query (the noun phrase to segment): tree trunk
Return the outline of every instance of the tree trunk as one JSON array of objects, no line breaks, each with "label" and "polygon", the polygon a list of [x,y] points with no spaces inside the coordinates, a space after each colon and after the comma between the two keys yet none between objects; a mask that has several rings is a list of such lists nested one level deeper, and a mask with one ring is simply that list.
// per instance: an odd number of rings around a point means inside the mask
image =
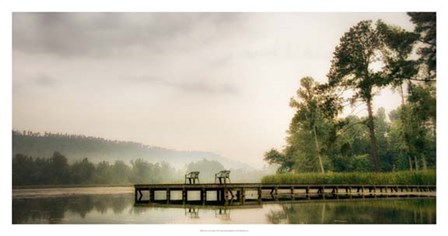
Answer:
[{"label": "tree trunk", "polygon": [[402,108],[405,104],[405,97],[403,88],[403,84],[401,84],[400,87],[401,102]]},{"label": "tree trunk", "polygon": [[417,172],[419,169],[418,161],[416,155],[414,155],[415,169]]},{"label": "tree trunk", "polygon": [[369,129],[370,143],[370,152],[371,158],[374,168],[376,172],[380,172],[381,171],[378,156],[377,143],[375,134],[374,121],[372,107],[371,98],[368,98],[366,102],[367,107],[368,111],[368,122],[367,124]]},{"label": "tree trunk", "polygon": [[423,168],[423,170],[427,170],[427,164],[426,159],[424,154],[422,152],[421,156]]},{"label": "tree trunk", "polygon": [[313,125],[313,129],[315,141],[316,150],[320,166],[321,172],[324,173],[325,173],[322,160],[320,153],[320,149],[317,137],[317,134],[315,125]]}]

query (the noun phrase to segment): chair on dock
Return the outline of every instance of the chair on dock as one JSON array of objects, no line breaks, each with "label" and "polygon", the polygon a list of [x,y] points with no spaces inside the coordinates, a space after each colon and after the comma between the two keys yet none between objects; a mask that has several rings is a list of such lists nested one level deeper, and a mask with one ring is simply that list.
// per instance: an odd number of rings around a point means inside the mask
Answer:
[{"label": "chair on dock", "polygon": [[219,183],[222,184],[222,182],[226,183],[226,179],[228,179],[230,184],[230,179],[229,174],[230,176],[230,171],[228,170],[223,170],[215,174],[215,184],[219,179]]},{"label": "chair on dock", "polygon": [[192,180],[194,185],[196,182],[197,179],[198,183],[200,183],[199,178],[199,173],[201,172],[197,171],[192,171],[185,175],[185,185],[187,182],[187,178],[189,182],[189,184],[192,184]]}]

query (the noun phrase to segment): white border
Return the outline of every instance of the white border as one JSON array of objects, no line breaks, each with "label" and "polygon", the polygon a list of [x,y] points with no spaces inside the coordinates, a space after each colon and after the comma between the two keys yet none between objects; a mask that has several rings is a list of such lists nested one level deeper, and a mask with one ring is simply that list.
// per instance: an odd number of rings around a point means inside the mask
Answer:
[{"label": "white border", "polygon": [[[210,0],[191,0],[187,1],[177,0],[146,1],[130,0],[125,1],[111,0],[104,1],[82,0],[73,1],[51,0],[42,0],[38,1],[28,0],[2,0],[0,4],[1,43],[0,48],[1,55],[0,104],[1,113],[0,132],[2,162],[0,166],[2,175],[0,201],[2,234],[25,234],[29,235],[42,234],[52,235],[105,234],[122,235],[130,233],[184,235],[229,235],[234,233],[218,232],[201,233],[200,229],[211,230],[238,230],[242,229],[247,230],[249,234],[268,235],[277,235],[281,233],[291,233],[295,235],[317,235],[330,233],[334,235],[352,235],[357,232],[366,235],[395,235],[411,233],[417,235],[432,234],[439,235],[447,229],[447,196],[444,182],[447,178],[444,168],[448,166],[446,154],[447,139],[446,135],[448,118],[446,113],[448,76],[446,66],[448,52],[446,46],[447,10],[442,1],[432,0],[419,1],[415,0],[382,0],[368,1],[345,0],[341,1],[331,0],[296,1],[292,0],[277,0],[273,1],[261,0],[255,1],[233,0],[218,1]],[[11,214],[11,176],[11,103],[12,92],[11,79],[12,75],[11,68],[11,22],[12,12],[27,12],[30,11],[64,11],[89,12],[93,11],[108,12],[151,12],[155,11],[164,12],[229,12],[392,12],[415,11],[437,11],[438,23],[438,59],[438,153],[437,162],[438,170],[437,225],[349,225],[345,226],[331,225],[287,225],[283,226],[267,225],[97,225],[93,227],[88,225],[68,225],[48,226],[26,225],[12,225]],[[248,233],[237,233],[243,235]]]}]

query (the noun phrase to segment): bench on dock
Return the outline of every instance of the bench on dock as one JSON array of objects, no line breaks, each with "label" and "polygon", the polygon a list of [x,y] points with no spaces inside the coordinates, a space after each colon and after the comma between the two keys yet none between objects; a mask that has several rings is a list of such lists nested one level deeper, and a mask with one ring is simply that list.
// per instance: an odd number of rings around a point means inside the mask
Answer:
[{"label": "bench on dock", "polygon": [[201,172],[197,171],[192,171],[185,175],[185,185],[187,182],[187,178],[189,182],[189,184],[192,184],[192,180],[194,185],[196,183],[196,179],[200,184],[199,179],[199,173]]},{"label": "bench on dock", "polygon": [[228,179],[230,184],[230,179],[229,174],[230,176],[230,170],[223,170],[215,174],[215,184],[219,179],[219,183],[222,184],[222,182],[226,183],[226,179]]}]

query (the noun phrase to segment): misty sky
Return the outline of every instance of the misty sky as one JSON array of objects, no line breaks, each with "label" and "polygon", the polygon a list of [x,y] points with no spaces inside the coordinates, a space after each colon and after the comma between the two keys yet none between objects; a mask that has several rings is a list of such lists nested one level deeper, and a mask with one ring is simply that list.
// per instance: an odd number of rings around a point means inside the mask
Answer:
[{"label": "misty sky", "polygon": [[[413,27],[405,13],[292,13],[200,13],[103,13],[13,13],[13,129],[79,134],[136,142],[180,150],[195,150],[215,152],[229,158],[246,162],[258,167],[263,165],[263,153],[273,147],[282,148],[290,120],[294,112],[288,105],[290,97],[294,96],[301,77],[310,76],[321,82],[325,82],[334,49],[344,32],[361,20],[373,20],[382,19],[387,23],[398,25],[410,31]],[[375,110],[382,106],[389,111],[399,104],[400,98],[387,89],[374,99]],[[363,114],[362,108],[358,108],[359,114]]]}]

